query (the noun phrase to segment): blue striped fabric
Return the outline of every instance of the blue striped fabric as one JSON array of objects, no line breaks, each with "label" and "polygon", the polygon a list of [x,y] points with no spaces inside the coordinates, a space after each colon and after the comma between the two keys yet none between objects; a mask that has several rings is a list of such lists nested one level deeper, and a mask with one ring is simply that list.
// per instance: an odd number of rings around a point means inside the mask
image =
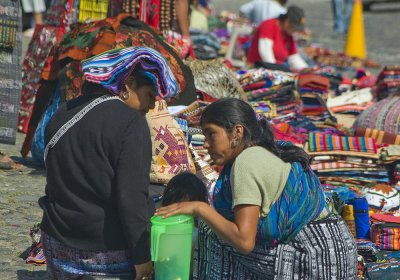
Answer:
[{"label": "blue striped fabric", "polygon": [[[289,241],[308,223],[317,219],[326,206],[324,194],[318,178],[310,168],[304,169],[300,163],[294,162],[292,165],[287,182],[281,195],[278,199],[272,206],[268,215],[259,219],[257,234],[257,243],[261,243],[267,247],[275,247],[279,243]],[[222,171],[214,189],[214,206],[217,211],[226,218],[232,221],[234,220],[234,214],[232,210],[232,194],[230,182],[230,174],[232,165],[226,165]]]},{"label": "blue striped fabric", "polygon": [[160,53],[153,49],[146,47],[130,47],[110,50],[101,54],[82,61],[82,69],[86,80],[91,82],[100,84],[114,94],[118,95],[122,86],[127,78],[134,70],[141,71],[147,76],[152,79],[157,88],[157,94],[162,98],[166,98],[175,97],[180,90],[176,79],[164,57]]}]

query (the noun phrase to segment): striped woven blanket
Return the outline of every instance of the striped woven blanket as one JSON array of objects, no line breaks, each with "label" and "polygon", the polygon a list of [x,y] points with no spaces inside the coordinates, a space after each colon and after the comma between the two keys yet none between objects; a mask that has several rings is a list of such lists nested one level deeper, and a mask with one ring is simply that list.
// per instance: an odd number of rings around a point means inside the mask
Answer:
[{"label": "striped woven blanket", "polygon": [[357,137],[341,136],[315,132],[314,134],[312,131],[309,135],[309,151],[312,152],[335,151],[347,151],[360,152],[371,153],[375,154],[377,151],[376,143],[373,138],[365,137]]}]

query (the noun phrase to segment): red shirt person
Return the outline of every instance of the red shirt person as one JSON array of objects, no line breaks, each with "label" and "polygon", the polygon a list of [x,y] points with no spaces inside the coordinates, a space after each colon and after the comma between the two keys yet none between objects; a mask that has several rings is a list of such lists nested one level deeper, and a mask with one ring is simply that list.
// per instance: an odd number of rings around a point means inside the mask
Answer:
[{"label": "red shirt person", "polygon": [[286,14],[282,15],[278,18],[264,21],[259,25],[253,38],[247,55],[247,59],[249,63],[253,64],[257,62],[264,62],[280,64],[289,63],[290,67],[294,69],[301,69],[308,66],[298,53],[296,44],[292,35],[294,32],[304,30],[304,23],[305,19],[303,10],[296,6],[290,6]]}]

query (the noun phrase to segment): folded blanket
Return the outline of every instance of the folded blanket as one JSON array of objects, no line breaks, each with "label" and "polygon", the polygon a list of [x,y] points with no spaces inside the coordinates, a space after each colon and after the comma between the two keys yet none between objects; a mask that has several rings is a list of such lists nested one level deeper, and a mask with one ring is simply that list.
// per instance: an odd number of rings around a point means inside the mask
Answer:
[{"label": "folded blanket", "polygon": [[311,132],[309,135],[309,151],[312,152],[335,151],[345,151],[360,152],[371,153],[376,154],[377,150],[376,144],[374,138],[362,137],[355,137],[341,136],[322,133],[315,133]]}]

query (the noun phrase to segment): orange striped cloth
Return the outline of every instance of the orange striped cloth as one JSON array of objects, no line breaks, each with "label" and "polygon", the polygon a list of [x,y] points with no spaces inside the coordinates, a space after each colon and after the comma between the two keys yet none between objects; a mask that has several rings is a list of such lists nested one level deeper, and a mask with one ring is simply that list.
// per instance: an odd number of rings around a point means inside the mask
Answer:
[{"label": "orange striped cloth", "polygon": [[316,132],[317,133],[311,132],[309,135],[309,151],[312,152],[337,151],[345,151],[360,152],[371,153],[376,154],[377,150],[375,139],[368,137],[354,137],[333,135],[329,134]]},{"label": "orange striped cloth", "polygon": [[376,144],[391,144],[400,145],[400,135],[395,134],[375,129],[367,128],[357,128],[354,133],[355,136],[370,137],[376,140]]}]

